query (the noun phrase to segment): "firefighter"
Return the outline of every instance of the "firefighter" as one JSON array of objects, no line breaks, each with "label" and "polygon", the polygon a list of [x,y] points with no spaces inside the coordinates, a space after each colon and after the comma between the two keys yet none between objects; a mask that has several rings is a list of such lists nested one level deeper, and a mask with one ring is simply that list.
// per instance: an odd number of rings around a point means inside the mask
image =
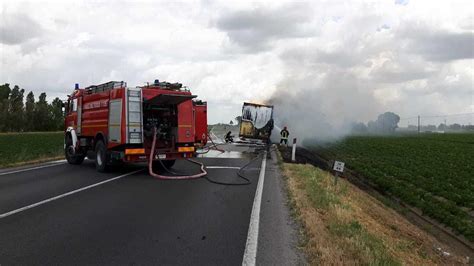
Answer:
[{"label": "firefighter", "polygon": [[233,136],[231,135],[231,131],[228,131],[224,138],[226,143],[232,143],[233,141]]},{"label": "firefighter", "polygon": [[281,136],[280,145],[284,142],[287,147],[288,138],[289,134],[289,130],[288,132],[286,125],[281,131],[280,134]]}]

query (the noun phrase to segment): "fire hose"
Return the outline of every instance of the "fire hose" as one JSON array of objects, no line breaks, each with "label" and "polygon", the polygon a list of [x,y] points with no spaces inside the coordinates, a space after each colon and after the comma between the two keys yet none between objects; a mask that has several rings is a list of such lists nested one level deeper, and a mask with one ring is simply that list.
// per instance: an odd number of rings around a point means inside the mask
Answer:
[{"label": "fire hose", "polygon": [[206,151],[200,152],[195,152],[198,154],[206,154],[212,150],[216,150],[221,152],[222,153],[226,152],[225,151],[217,147],[220,145],[224,145],[222,144],[218,144],[214,143],[214,142],[209,133],[208,134],[207,138],[211,141],[212,145],[208,146]]},{"label": "fire hose", "polygon": [[[156,139],[157,135],[156,133],[157,129],[154,127],[154,135],[150,155],[148,165],[149,174],[157,179],[168,180],[178,180],[193,179],[197,179],[203,177],[208,181],[215,184],[224,185],[238,185],[236,186],[245,185],[250,185],[251,183],[250,179],[244,176],[242,172],[247,166],[260,157],[259,155],[255,157],[237,171],[237,176],[245,181],[242,183],[231,183],[223,182],[212,180],[206,176],[207,172],[205,169],[205,165],[202,163],[191,159],[187,159],[187,161],[191,162],[200,166],[201,173],[192,175],[180,175],[170,170],[160,161],[162,167],[169,173],[174,175],[172,176],[159,175],[153,172],[153,164],[152,164],[155,154]],[[211,138],[211,142],[216,146],[212,140]]]},{"label": "fire hose", "polygon": [[155,178],[160,179],[173,180],[194,179],[200,178],[207,175],[207,172],[203,163],[198,162],[191,159],[186,159],[189,161],[193,163],[201,166],[200,168],[201,172],[199,174],[189,175],[182,175],[170,176],[160,175],[153,172],[153,161],[155,154],[155,149],[157,134],[157,130],[155,126],[153,133],[153,140],[150,154],[149,159],[148,166],[149,174]]}]

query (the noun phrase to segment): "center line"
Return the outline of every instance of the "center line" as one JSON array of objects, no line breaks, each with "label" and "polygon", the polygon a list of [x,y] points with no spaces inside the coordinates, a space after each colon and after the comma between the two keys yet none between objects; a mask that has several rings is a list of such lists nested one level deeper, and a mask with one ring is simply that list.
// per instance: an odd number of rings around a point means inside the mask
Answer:
[{"label": "center line", "polygon": [[116,177],[105,180],[101,182],[97,183],[78,189],[59,195],[39,202],[14,210],[1,214],[0,215],[0,219],[4,218],[17,213],[36,207],[47,203],[79,192],[98,186],[130,175],[134,174],[138,172],[143,171],[143,169],[138,169],[140,170],[133,171]]},{"label": "center line", "polygon": [[263,191],[264,179],[265,175],[266,163],[267,152],[265,151],[263,156],[260,173],[255,196],[252,209],[247,239],[246,245],[244,253],[242,265],[249,265],[253,266],[256,265],[257,250],[258,244],[259,226],[260,214],[261,202]]}]

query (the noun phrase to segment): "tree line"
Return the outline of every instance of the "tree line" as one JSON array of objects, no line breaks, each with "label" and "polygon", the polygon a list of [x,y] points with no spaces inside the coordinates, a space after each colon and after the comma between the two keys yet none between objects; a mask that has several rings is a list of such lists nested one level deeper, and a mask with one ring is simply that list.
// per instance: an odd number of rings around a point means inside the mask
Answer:
[{"label": "tree line", "polygon": [[382,134],[389,134],[394,132],[398,128],[398,124],[401,118],[396,114],[392,112],[386,112],[379,115],[375,121],[368,121],[367,125],[361,122],[352,124],[352,128],[351,130],[353,134],[365,134],[369,133]]},{"label": "tree line", "polygon": [[[399,128],[398,124],[400,121],[400,117],[396,114],[392,112],[386,112],[379,115],[375,121],[370,121],[366,124],[360,122],[358,123],[353,123],[351,127],[351,133],[356,134],[390,134],[395,132]],[[442,123],[437,126],[435,125],[420,125],[420,131],[425,132],[444,131],[449,132],[474,131],[474,125],[463,125],[456,123],[449,125]],[[408,125],[408,128],[402,128],[401,131],[418,131],[418,125]]]},{"label": "tree line", "polygon": [[12,88],[10,88],[10,84],[6,83],[4,85],[0,85],[0,132],[20,132],[43,131],[52,131],[63,130],[64,122],[64,114],[62,110],[63,103],[57,96],[50,104],[46,100],[46,93],[41,93],[36,102],[34,94],[31,90],[26,96],[26,101],[25,98],[25,90],[16,85]]}]

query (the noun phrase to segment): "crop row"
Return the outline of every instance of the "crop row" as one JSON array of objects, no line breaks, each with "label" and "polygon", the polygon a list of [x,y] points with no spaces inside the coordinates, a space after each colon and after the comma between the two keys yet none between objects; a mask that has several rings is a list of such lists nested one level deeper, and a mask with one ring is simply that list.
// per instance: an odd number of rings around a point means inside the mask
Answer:
[{"label": "crop row", "polygon": [[345,161],[349,167],[366,177],[382,189],[401,199],[405,202],[422,210],[427,215],[449,226],[469,239],[474,242],[474,219],[468,212],[474,210],[474,134],[449,134],[433,135],[387,137],[371,136],[364,136],[350,137],[335,143],[315,145],[312,149],[326,158]]}]

